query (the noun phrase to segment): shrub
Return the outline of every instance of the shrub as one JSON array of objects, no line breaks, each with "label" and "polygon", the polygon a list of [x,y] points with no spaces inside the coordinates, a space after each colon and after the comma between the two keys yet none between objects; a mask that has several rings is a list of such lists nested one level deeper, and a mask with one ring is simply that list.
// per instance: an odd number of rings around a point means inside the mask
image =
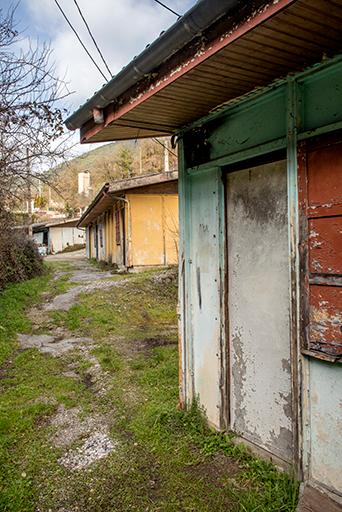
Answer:
[{"label": "shrub", "polygon": [[8,283],[22,281],[33,277],[42,273],[43,269],[43,262],[33,241],[28,238],[24,230],[14,229],[12,218],[9,212],[0,205],[0,289],[4,288]]}]

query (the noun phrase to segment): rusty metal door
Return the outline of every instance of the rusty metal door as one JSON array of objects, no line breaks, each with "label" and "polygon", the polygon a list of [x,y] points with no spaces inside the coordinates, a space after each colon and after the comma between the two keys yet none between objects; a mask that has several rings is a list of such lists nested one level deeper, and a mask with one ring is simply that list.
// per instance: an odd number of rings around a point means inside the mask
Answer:
[{"label": "rusty metal door", "polygon": [[293,458],[291,356],[289,318],[289,271],[286,160],[229,173],[227,177],[227,245],[230,384],[230,421],[232,430],[248,441],[288,462]]}]

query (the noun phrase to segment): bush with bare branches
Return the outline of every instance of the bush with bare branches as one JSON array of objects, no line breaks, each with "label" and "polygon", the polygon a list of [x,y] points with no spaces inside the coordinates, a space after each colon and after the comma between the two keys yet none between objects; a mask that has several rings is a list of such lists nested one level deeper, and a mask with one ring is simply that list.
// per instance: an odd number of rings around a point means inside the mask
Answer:
[{"label": "bush with bare branches", "polygon": [[[25,269],[27,258],[34,259],[34,251],[30,242],[21,240],[16,230],[12,229],[12,218],[8,211],[14,198],[23,197],[23,191],[30,187],[33,180],[39,179],[44,181],[44,175],[41,171],[42,166],[58,161],[64,155],[65,143],[62,137],[63,131],[63,121],[59,101],[68,94],[64,83],[57,78],[51,59],[51,49],[45,45],[34,45],[20,34],[16,28],[15,18],[16,8],[11,8],[6,12],[0,8],[0,180],[0,283],[25,278],[41,266],[38,259],[36,267],[30,263],[32,270]],[[12,264],[12,278],[9,279],[8,270]],[[11,245],[11,252],[7,246]],[[22,257],[18,257],[21,251]]]}]

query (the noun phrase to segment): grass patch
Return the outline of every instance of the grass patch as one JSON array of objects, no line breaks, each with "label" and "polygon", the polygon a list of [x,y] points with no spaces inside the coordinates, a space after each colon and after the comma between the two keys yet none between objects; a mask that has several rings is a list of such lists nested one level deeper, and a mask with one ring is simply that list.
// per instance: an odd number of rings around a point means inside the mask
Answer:
[{"label": "grass patch", "polygon": [[25,313],[27,309],[40,301],[42,293],[56,294],[67,285],[65,278],[52,282],[52,266],[48,265],[44,275],[25,282],[11,285],[0,293],[0,411],[0,510],[8,512],[32,512],[37,510],[36,506],[39,490],[37,484],[38,477],[44,468],[53,467],[55,472],[60,472],[61,468],[57,463],[59,452],[51,448],[46,432],[41,426],[45,419],[55,411],[58,403],[62,403],[69,407],[85,403],[89,400],[86,387],[72,379],[63,376],[64,365],[61,360],[46,356],[33,349],[18,353],[16,337],[18,333],[30,332],[32,326]]},{"label": "grass patch", "polygon": [[[81,306],[76,307],[80,331],[98,341],[98,345],[94,352],[104,370],[112,376],[113,388],[103,404],[104,410],[113,409],[116,419],[112,434],[123,442],[121,454],[100,468],[101,487],[107,491],[95,495],[92,510],[183,511],[205,512],[213,510],[239,512],[295,512],[298,494],[298,485],[288,474],[279,472],[272,464],[256,458],[242,445],[235,445],[233,435],[218,433],[208,428],[201,412],[196,405],[188,411],[177,410],[178,394],[178,354],[176,345],[155,346],[153,341],[167,333],[170,342],[176,343],[176,311],[177,291],[175,283],[159,283],[153,281],[153,271],[134,275],[124,287],[81,297]],[[84,484],[74,481],[74,492],[85,508],[90,506]],[[152,339],[153,343],[149,350],[142,350],[141,346],[147,347]],[[69,312],[65,321],[69,321],[75,313]],[[115,474],[115,488],[110,484]],[[96,477],[94,486],[100,485]]]},{"label": "grass patch", "polygon": [[26,309],[38,301],[42,292],[47,290],[51,275],[48,270],[43,275],[27,281],[10,285],[4,290],[0,292],[0,368],[11,354],[16,346],[16,335],[20,332],[24,333],[29,331],[31,326],[30,322],[25,314]]},{"label": "grass patch", "polygon": [[167,338],[174,337],[174,333],[177,322],[177,316],[174,301],[177,291],[176,283],[159,284],[150,282],[151,273],[132,275],[123,286],[114,287],[108,290],[80,296],[80,303],[73,306],[69,311],[53,313],[53,317],[58,325],[63,325],[71,330],[79,329],[85,337],[89,335],[99,340],[106,339],[108,335],[123,337],[128,340],[140,340],[157,337],[161,335]]},{"label": "grass patch", "polygon": [[[197,405],[186,411],[177,410],[178,390],[177,318],[176,314],[177,288],[175,283],[155,281],[153,271],[131,276],[123,285],[80,296],[79,301],[69,311],[51,312],[52,324],[65,327],[70,331],[93,338],[95,343],[92,353],[100,364],[104,373],[103,380],[108,386],[104,393],[96,394],[87,376],[92,364],[79,349],[57,359],[32,350],[14,354],[0,381],[0,462],[2,469],[0,476],[0,510],[5,512],[43,512],[75,509],[92,512],[213,512],[294,512],[297,500],[297,484],[289,475],[277,471],[273,465],[253,457],[244,446],[234,444],[233,435],[214,432],[208,428]],[[85,471],[71,472],[60,466],[58,460],[64,450],[51,447],[49,419],[59,404],[69,407],[79,406],[85,416],[95,411],[107,419],[112,437],[119,444],[112,453]],[[44,285],[32,282],[28,298],[12,291],[19,322],[10,322],[13,341],[17,332],[31,329],[24,315],[27,304],[39,300],[39,291],[53,292],[56,282],[48,283],[50,275],[38,279],[47,279]],[[79,379],[62,376],[67,367],[76,368]],[[59,290],[69,285],[66,278],[57,285]]]}]

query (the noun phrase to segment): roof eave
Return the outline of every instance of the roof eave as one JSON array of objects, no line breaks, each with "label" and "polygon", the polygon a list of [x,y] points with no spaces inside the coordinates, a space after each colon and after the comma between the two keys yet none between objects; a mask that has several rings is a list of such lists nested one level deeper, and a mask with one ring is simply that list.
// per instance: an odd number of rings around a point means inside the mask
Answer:
[{"label": "roof eave", "polygon": [[200,0],[186,13],[142,52],[139,56],[134,59],[77,110],[65,120],[65,124],[69,130],[75,130],[79,128],[92,118],[92,112],[94,108],[102,109],[111,103],[128,89],[151,72],[162,63],[169,59],[173,54],[181,49],[221,17],[236,8],[241,0]]},{"label": "roof eave", "polygon": [[82,215],[77,225],[77,227],[86,227],[89,223],[85,223],[86,219],[96,204],[98,204],[103,197],[107,192],[109,188],[109,183],[105,183],[101,188],[98,193],[85,211]]}]

